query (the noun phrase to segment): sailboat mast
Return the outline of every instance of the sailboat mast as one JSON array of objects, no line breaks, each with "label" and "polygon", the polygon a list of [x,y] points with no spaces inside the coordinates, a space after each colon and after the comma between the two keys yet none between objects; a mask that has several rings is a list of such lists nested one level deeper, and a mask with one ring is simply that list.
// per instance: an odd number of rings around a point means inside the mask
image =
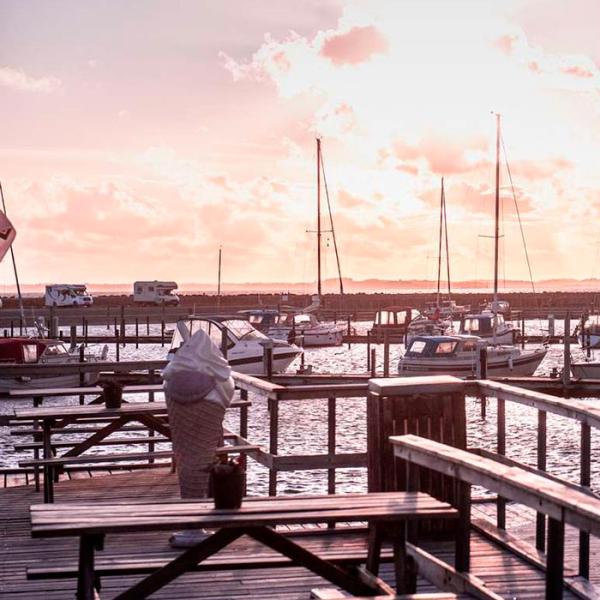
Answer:
[{"label": "sailboat mast", "polygon": [[221,276],[222,254],[222,248],[220,245],[219,249],[218,258],[218,281],[217,294],[218,312],[220,312],[221,300]]},{"label": "sailboat mast", "polygon": [[443,216],[444,187],[444,180],[442,176],[441,183],[440,208],[439,228],[438,249],[438,261],[437,284],[437,300],[436,304],[439,308],[441,305],[441,300],[440,296],[441,292],[441,262],[442,254]]},{"label": "sailboat mast", "polygon": [[446,206],[445,194],[445,190],[443,184],[443,178],[442,180],[442,200],[443,210],[444,228],[445,242],[446,258],[447,276],[448,296],[448,300],[451,300],[451,283],[450,270],[449,247]]},{"label": "sailboat mast", "polygon": [[320,186],[321,178],[320,172],[321,168],[321,142],[320,138],[316,138],[317,146],[317,291],[320,304],[321,300],[322,292],[321,269],[321,194],[321,190]]},{"label": "sailboat mast", "polygon": [[[14,250],[11,243],[10,251],[15,279],[19,306],[21,319],[24,324],[25,322],[25,315],[23,302],[17,268],[15,255]],[[2,204],[2,210],[6,216],[6,208],[1,181],[0,184],[0,196]]]},{"label": "sailboat mast", "polygon": [[499,218],[500,196],[500,114],[496,112],[496,156],[495,191],[495,219],[494,242],[494,294],[493,298],[494,302],[494,307],[497,306],[498,292],[498,275],[499,253]]}]

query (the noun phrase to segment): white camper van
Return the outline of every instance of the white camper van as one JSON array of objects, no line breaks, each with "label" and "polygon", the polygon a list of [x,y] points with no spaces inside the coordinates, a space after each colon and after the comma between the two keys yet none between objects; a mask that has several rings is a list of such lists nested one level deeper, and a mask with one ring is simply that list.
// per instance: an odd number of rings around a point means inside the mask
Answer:
[{"label": "white camper van", "polygon": [[93,297],[87,291],[86,285],[80,284],[55,284],[51,285],[47,285],[45,291],[45,306],[91,306],[93,303]]},{"label": "white camper van", "polygon": [[177,306],[180,300],[177,294],[172,293],[178,287],[176,282],[168,281],[158,281],[138,281],[134,283],[134,294],[133,296],[134,302],[142,305],[149,304],[158,306],[165,305]]}]

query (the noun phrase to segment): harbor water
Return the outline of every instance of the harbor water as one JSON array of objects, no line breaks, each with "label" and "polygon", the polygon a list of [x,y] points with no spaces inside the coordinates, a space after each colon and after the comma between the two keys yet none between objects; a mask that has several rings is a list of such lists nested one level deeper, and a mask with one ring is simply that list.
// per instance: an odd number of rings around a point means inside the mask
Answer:
[{"label": "harbor water", "polygon": [[[327,452],[327,399],[281,402],[279,412],[279,454],[318,454]],[[547,424],[547,471],[577,484],[579,477],[579,458],[580,428],[578,422],[549,414]],[[536,463],[537,410],[509,402],[506,406],[506,456],[532,466]],[[338,452],[366,452],[366,398],[342,398],[337,401],[337,431],[336,446]],[[366,373],[367,349],[365,343],[350,346],[305,349],[305,363],[312,366],[314,373]],[[496,450],[496,402],[492,399],[488,400],[487,418],[482,420],[480,400],[467,398],[468,446]],[[277,493],[324,493],[327,488],[327,473],[323,470],[279,473]],[[249,411],[248,439],[268,449],[269,419],[266,400],[255,394],[249,394],[252,405]],[[14,444],[25,440],[10,434],[7,427],[0,427],[0,467],[17,466],[19,461],[31,458],[31,451],[15,452]],[[138,349],[132,344],[120,348],[120,360],[160,360],[166,357],[167,347],[142,343]],[[360,491],[366,488],[366,473],[364,469],[338,469],[336,475],[336,488],[339,492]],[[266,495],[268,487],[268,470],[249,460],[248,477],[249,493]],[[552,345],[535,375],[549,375],[554,368],[562,369],[563,345]],[[29,406],[28,402],[3,399],[0,403],[0,414],[12,414],[15,408]],[[526,334],[541,335],[547,328],[547,322],[535,320],[526,322]],[[390,374],[396,371],[399,357],[404,349],[401,345],[392,345],[390,349]],[[592,459],[592,488],[600,493],[600,464]],[[77,404],[77,398],[56,398],[44,400],[44,406]],[[226,426],[237,431],[239,414],[231,409],[226,418]],[[128,447],[93,448],[89,453],[117,452],[141,447],[132,445]],[[373,345],[377,354],[377,372],[382,373],[383,345]],[[584,360],[584,354],[579,346],[573,345],[571,351],[573,361]],[[357,333],[365,333],[371,323],[357,322],[351,324]],[[592,458],[600,440],[600,432],[592,429]],[[110,334],[105,327],[89,327],[90,335]],[[145,395],[128,396],[129,401],[147,401]],[[592,406],[598,405],[600,400],[591,398],[584,400]],[[562,323],[556,322],[556,335],[562,335]],[[153,325],[150,334],[160,334],[160,326]],[[109,358],[114,358],[115,348],[109,344]],[[298,362],[289,367],[292,372],[298,367]],[[157,444],[157,450],[168,449],[163,445]],[[577,324],[572,321],[571,332]]]}]

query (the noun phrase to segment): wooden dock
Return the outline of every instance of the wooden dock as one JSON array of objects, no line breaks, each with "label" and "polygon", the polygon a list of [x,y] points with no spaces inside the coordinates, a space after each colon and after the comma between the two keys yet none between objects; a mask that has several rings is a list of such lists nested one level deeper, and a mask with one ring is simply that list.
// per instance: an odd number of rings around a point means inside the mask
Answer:
[{"label": "wooden dock", "polygon": [[[27,581],[25,568],[54,561],[76,561],[78,548],[76,538],[40,540],[31,538],[29,524],[29,505],[41,502],[40,495],[30,486],[0,490],[0,596],[3,600],[62,599],[75,597],[76,579]],[[153,597],[169,599],[193,598],[219,600],[258,598],[309,599],[310,589],[331,586],[302,568],[290,567],[274,569],[229,569],[190,573],[170,584]],[[56,487],[57,502],[107,501],[116,500],[123,502],[146,499],[161,500],[178,497],[176,478],[166,469],[60,482]],[[491,590],[506,598],[538,599],[543,596],[545,574],[474,531],[471,537],[472,564],[471,573],[481,578]],[[168,535],[161,533],[140,534],[108,538],[104,551],[98,553],[98,560],[105,562],[125,557],[147,560],[174,556],[168,545]],[[366,550],[365,528],[342,529],[338,530],[297,529],[297,539],[308,547],[324,549],[343,546]],[[137,580],[140,576],[124,576],[103,579],[102,597],[111,598]],[[425,549],[446,562],[453,563],[452,543],[448,541],[427,541],[422,544]],[[258,548],[252,540],[240,539],[228,556],[235,561],[235,555],[247,557],[260,552],[264,558],[270,551]],[[384,565],[380,576],[390,584],[395,584],[391,565]],[[422,578],[418,580],[418,592],[434,592],[436,588]],[[600,582],[600,569],[596,568],[591,570]],[[564,598],[576,598],[567,591]],[[153,548],[152,552],[143,551],[145,547]],[[477,509],[483,515],[486,509]]]}]

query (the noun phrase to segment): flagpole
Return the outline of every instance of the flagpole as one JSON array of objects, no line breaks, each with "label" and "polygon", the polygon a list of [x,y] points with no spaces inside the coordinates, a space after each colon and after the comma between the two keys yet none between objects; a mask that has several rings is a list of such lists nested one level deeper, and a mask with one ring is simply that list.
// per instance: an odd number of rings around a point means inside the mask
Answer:
[{"label": "flagpole", "polygon": [[[21,319],[24,325],[25,323],[25,316],[23,303],[20,286],[17,269],[16,263],[15,256],[12,244],[9,249],[10,249],[17,290]],[[0,181],[0,195],[2,203],[2,208],[5,215],[7,214],[6,209],[2,186]]]}]

